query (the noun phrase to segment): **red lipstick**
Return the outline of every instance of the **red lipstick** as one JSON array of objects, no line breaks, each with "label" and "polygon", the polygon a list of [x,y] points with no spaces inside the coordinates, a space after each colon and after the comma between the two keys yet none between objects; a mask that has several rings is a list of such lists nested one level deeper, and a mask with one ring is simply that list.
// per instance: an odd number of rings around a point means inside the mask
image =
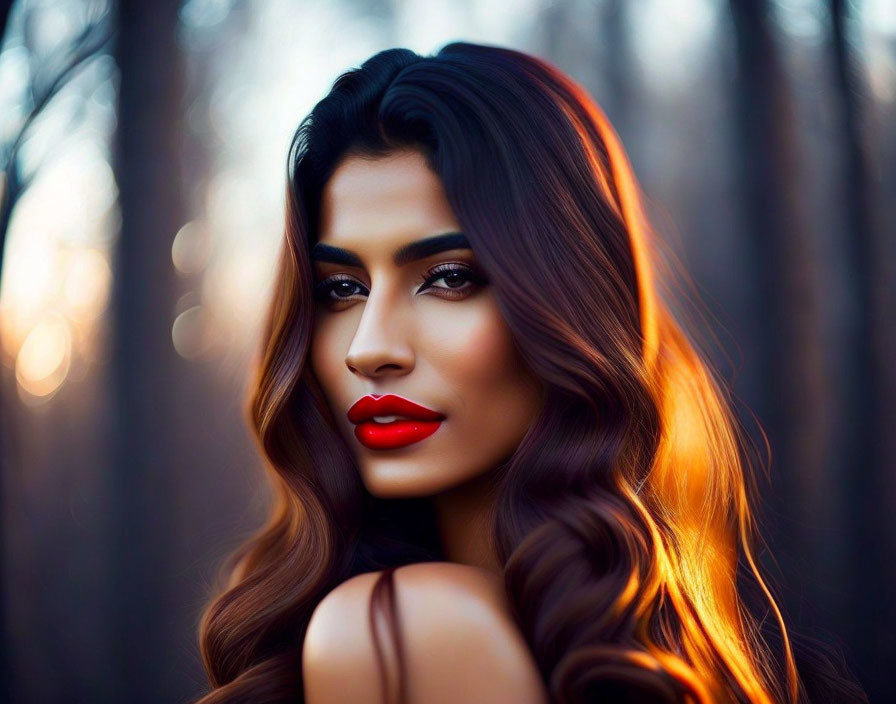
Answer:
[{"label": "red lipstick", "polygon": [[[394,449],[415,443],[436,432],[444,419],[443,415],[407,399],[393,394],[375,396],[371,394],[360,398],[348,411],[348,418],[355,426],[355,436],[362,444],[371,449]],[[373,416],[394,416],[401,417],[385,423],[374,422]]]}]

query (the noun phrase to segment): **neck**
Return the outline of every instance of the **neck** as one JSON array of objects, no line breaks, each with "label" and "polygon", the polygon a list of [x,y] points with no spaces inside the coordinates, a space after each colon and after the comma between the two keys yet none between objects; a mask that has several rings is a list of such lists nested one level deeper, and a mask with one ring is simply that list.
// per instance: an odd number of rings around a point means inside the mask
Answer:
[{"label": "neck", "polygon": [[435,495],[432,499],[443,547],[446,557],[449,561],[479,567],[500,575],[502,570],[494,551],[491,536],[491,513],[494,508],[494,496],[489,474],[475,479],[451,490]]}]

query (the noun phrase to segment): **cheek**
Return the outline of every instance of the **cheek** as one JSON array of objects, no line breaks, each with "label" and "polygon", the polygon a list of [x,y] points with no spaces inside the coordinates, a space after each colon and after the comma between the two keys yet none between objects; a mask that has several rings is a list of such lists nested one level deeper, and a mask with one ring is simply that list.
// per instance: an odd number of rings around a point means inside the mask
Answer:
[{"label": "cheek", "polygon": [[442,317],[439,322],[438,347],[432,353],[435,364],[449,386],[457,391],[457,401],[465,411],[478,416],[477,409],[483,411],[516,403],[530,394],[526,382],[529,375],[516,349],[510,332],[495,301],[484,297],[477,305],[468,307],[462,315]]}]

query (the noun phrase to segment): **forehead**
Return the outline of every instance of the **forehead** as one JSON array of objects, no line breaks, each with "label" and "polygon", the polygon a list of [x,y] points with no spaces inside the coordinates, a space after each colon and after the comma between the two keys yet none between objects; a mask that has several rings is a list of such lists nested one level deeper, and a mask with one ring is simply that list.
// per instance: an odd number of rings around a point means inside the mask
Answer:
[{"label": "forehead", "polygon": [[409,150],[375,158],[352,155],[345,158],[337,167],[325,186],[321,196],[319,241],[360,249],[381,244],[389,246],[447,229],[458,229],[458,223],[448,203],[439,177],[430,170],[422,153]]}]

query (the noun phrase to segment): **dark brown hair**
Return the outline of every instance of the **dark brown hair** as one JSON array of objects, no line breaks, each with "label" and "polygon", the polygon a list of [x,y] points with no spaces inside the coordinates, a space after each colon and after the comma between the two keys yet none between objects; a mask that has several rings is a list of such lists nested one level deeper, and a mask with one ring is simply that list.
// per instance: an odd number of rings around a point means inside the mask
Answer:
[{"label": "dark brown hair", "polygon": [[[298,128],[289,157],[285,239],[249,404],[250,420],[267,463],[276,498],[268,523],[232,557],[227,585],[202,614],[200,648],[213,690],[201,702],[302,702],[301,646],[311,613],[328,591],[355,574],[443,558],[432,514],[424,499],[379,500],[365,491],[351,451],[330,415],[321,389],[306,363],[314,313],[309,249],[316,239],[320,193],[338,163],[348,154],[383,155],[397,149],[419,149],[444,185],[447,198],[494,290],[497,301],[522,355],[547,390],[544,408],[511,458],[493,472],[499,493],[493,530],[509,600],[554,702],[627,701],[684,702],[807,702],[812,693],[799,668],[779,608],[756,567],[753,545],[759,538],[750,512],[751,464],[723,387],[694,349],[658,291],[671,274],[661,262],[628,160],[607,118],[581,87],[547,62],[510,49],[456,42],[427,57],[402,48],[383,51],[341,76]],[[840,701],[864,701],[860,689],[830,669],[815,692]],[[814,655],[805,662],[821,672],[829,663],[825,655]]]}]

